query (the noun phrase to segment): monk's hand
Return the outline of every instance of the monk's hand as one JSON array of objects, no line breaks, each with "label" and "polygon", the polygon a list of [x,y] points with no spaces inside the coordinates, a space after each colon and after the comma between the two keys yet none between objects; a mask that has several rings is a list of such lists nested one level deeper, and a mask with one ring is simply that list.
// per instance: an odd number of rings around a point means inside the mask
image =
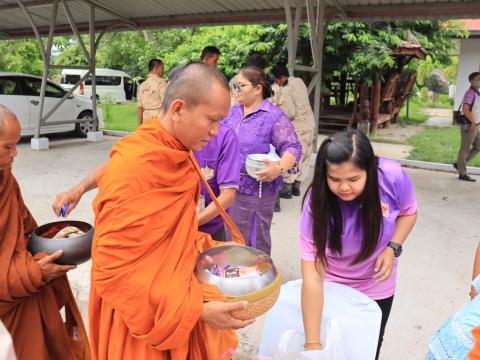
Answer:
[{"label": "monk's hand", "polygon": [[82,192],[76,189],[69,190],[71,191],[64,192],[57,194],[55,199],[52,205],[53,210],[56,216],[60,216],[61,208],[66,204],[68,204],[68,207],[63,217],[67,217],[70,213],[78,204],[83,194]]},{"label": "monk's hand", "polygon": [[282,175],[282,169],[279,163],[277,162],[273,162],[269,160],[263,160],[264,163],[267,164],[267,168],[261,171],[256,172],[255,174],[258,181],[267,182],[271,182],[277,178]]},{"label": "monk's hand", "polygon": [[375,273],[374,278],[377,282],[385,281],[389,278],[393,270],[394,260],[395,257],[393,249],[387,246],[384,251],[380,254],[376,260],[374,269]]},{"label": "monk's hand", "polygon": [[228,303],[230,302],[214,301],[209,302],[205,302],[200,319],[214,328],[219,330],[230,329],[238,329],[243,328],[253,323],[256,319],[248,320],[241,320],[234,318],[231,314],[232,311],[244,309],[247,306],[248,302],[244,301]]},{"label": "monk's hand", "polygon": [[70,270],[77,268],[75,265],[59,265],[52,262],[59,258],[63,255],[63,250],[58,250],[52,254],[44,257],[38,260],[37,261],[41,271],[42,277],[45,282],[48,282],[64,275]]}]

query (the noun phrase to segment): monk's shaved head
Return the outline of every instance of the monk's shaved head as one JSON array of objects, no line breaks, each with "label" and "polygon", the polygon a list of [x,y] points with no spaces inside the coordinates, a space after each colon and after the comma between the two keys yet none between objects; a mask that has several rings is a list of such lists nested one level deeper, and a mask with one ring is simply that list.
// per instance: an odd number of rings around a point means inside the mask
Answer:
[{"label": "monk's shaved head", "polygon": [[184,100],[188,107],[194,107],[203,102],[207,102],[213,100],[210,98],[212,86],[216,83],[229,92],[229,87],[228,82],[224,75],[220,72],[214,66],[203,63],[196,62],[185,65],[175,72],[173,78],[171,78],[164,97],[162,105],[162,109],[165,113],[175,99],[179,99]]},{"label": "monk's shaved head", "polygon": [[7,128],[11,123],[9,122],[13,121],[19,125],[18,122],[16,115],[7,107],[4,105],[0,104],[0,136],[2,135],[6,132]]},{"label": "monk's shaved head", "polygon": [[5,106],[0,104],[0,172],[8,168],[11,168],[14,158],[17,154],[16,145],[20,138],[21,130],[20,125],[15,115],[9,108]]}]

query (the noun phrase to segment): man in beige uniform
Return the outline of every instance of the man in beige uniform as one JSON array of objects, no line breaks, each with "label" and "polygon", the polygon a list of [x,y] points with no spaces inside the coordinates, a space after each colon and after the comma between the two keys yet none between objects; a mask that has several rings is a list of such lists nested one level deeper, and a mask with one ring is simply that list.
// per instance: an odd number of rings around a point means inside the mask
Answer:
[{"label": "man in beige uniform", "polygon": [[149,63],[149,73],[148,77],[140,86],[138,92],[137,115],[139,126],[146,120],[150,118],[155,117],[160,113],[162,103],[167,85],[167,82],[162,78],[164,70],[164,65],[162,61],[158,59],[152,59]]},{"label": "man in beige uniform", "polygon": [[313,112],[309,100],[307,88],[302,79],[290,76],[285,66],[276,66],[271,70],[280,89],[282,101],[277,105],[291,118],[294,128],[303,148],[303,152],[299,166],[299,170],[296,174],[288,176],[284,178],[284,189],[280,192],[280,197],[285,198],[289,198],[300,195],[300,183],[304,180],[308,170],[309,162],[313,149],[314,128],[315,128]]}]

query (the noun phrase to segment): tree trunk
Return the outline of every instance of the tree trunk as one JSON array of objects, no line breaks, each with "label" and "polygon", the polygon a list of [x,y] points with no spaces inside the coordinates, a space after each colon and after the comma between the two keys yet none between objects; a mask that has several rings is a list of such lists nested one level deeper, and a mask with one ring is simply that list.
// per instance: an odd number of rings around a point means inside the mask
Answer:
[{"label": "tree trunk", "polygon": [[143,32],[144,39],[145,43],[147,43],[151,41],[150,33],[146,30],[141,31]]}]

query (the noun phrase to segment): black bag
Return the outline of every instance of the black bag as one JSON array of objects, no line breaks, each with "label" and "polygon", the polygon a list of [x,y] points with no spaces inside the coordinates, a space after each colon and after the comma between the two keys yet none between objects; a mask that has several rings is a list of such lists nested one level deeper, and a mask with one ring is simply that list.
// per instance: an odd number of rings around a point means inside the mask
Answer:
[{"label": "black bag", "polygon": [[[455,121],[458,125],[461,125],[470,124],[470,122],[463,112],[464,111],[461,111],[463,103],[463,99],[458,109],[453,117]],[[472,111],[473,105],[473,103],[470,105],[470,111]],[[473,102],[474,102],[475,102],[475,98],[473,98]],[[476,98],[476,93],[475,96]]]},{"label": "black bag", "polygon": [[462,125],[469,124],[470,122],[466,116],[462,113],[458,112],[455,116],[455,122],[460,125]]}]

